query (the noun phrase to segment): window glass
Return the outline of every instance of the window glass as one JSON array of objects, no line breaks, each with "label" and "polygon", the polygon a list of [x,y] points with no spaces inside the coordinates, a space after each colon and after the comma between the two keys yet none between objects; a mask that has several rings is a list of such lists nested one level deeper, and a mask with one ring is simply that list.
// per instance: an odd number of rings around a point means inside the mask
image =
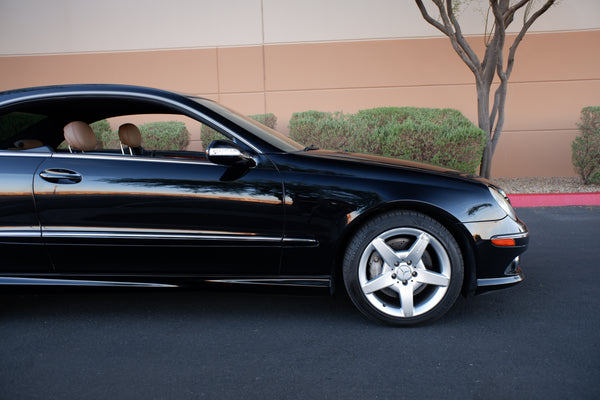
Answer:
[{"label": "window glass", "polygon": [[34,139],[38,139],[36,134],[32,131],[31,138],[26,137],[26,131],[41,121],[47,118],[45,115],[21,112],[12,112],[0,116],[0,148],[5,149],[16,147],[25,140],[31,141]]}]

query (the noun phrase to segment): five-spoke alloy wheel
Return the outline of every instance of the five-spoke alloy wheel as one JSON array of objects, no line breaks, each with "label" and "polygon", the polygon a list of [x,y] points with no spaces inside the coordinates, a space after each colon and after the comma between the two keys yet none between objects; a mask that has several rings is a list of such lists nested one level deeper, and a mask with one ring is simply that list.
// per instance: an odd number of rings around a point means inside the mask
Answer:
[{"label": "five-spoke alloy wheel", "polygon": [[435,319],[444,314],[454,303],[460,291],[463,279],[463,262],[459,247],[450,232],[437,221],[423,214],[411,211],[396,211],[378,216],[362,227],[351,240],[345,255],[343,269],[344,282],[352,300],[359,310],[370,318],[385,323],[395,325],[411,325]]}]

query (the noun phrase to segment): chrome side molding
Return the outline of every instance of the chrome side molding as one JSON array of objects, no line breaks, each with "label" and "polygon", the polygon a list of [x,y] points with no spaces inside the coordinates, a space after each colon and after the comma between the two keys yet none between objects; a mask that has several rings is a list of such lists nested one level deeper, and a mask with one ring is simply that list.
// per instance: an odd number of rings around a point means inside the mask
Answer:
[{"label": "chrome side molding", "polygon": [[330,288],[331,284],[331,280],[325,277],[321,278],[304,278],[300,277],[298,278],[273,278],[239,279],[206,279],[205,282],[218,283],[237,284],[254,285],[277,286],[313,287],[316,288]]},{"label": "chrome side molding", "polygon": [[130,282],[108,281],[91,280],[71,279],[38,278],[20,277],[8,277],[2,276],[0,279],[0,285],[33,286],[84,286],[107,287],[177,287],[179,285],[142,282]]},{"label": "chrome side molding", "polygon": [[[80,279],[76,277],[69,279],[51,276],[43,277],[30,277],[0,276],[0,285],[15,286],[76,286],[99,287],[135,287],[158,288],[171,288],[183,286],[176,283],[138,282],[128,281],[117,281],[118,277],[110,277],[114,280],[98,280]],[[244,278],[222,279],[214,279],[190,276],[187,283],[195,281],[200,282],[254,285],[271,286],[282,286],[324,288],[331,288],[331,279],[323,276],[313,277],[293,277],[271,278]],[[166,280],[171,280],[179,278],[183,276],[173,277],[162,277]],[[160,277],[154,277],[155,280],[160,280]]]}]

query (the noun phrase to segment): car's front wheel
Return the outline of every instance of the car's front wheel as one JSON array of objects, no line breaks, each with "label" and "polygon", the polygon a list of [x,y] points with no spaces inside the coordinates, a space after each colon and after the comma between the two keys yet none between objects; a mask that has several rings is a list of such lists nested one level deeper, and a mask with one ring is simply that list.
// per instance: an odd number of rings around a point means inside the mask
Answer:
[{"label": "car's front wheel", "polygon": [[343,274],[345,285],[351,299],[358,309],[369,318],[392,325],[413,325],[438,318],[448,311],[454,303],[461,289],[464,272],[462,255],[454,238],[443,225],[426,215],[411,211],[395,211],[378,216],[359,229],[349,244],[344,257]]}]

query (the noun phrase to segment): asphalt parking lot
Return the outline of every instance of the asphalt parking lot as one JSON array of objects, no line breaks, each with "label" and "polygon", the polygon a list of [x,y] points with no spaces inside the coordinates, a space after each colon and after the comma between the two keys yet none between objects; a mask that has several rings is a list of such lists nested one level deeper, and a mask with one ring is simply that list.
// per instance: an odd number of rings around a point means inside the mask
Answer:
[{"label": "asphalt parking lot", "polygon": [[280,293],[216,289],[201,291],[162,290],[70,291],[33,289],[0,291],[0,399],[174,399],[197,398],[224,399],[371,399],[422,398],[525,399],[600,399],[600,273],[600,207],[548,207],[517,210],[532,232],[530,250],[521,258],[527,281],[515,288],[469,299],[460,298],[454,308],[438,322],[417,328],[389,328],[364,320],[344,295],[329,296],[310,293]]}]

